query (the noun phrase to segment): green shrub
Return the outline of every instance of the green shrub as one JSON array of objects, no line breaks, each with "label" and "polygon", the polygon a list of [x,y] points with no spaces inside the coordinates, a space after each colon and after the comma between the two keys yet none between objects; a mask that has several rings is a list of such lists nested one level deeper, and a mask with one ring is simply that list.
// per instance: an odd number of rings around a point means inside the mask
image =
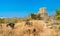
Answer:
[{"label": "green shrub", "polygon": [[34,14],[30,13],[32,14],[30,14],[32,19],[39,20],[41,19],[40,15]]},{"label": "green shrub", "polygon": [[0,18],[0,23],[4,23],[4,18]]},{"label": "green shrub", "polygon": [[59,25],[59,29],[60,31],[60,27]]}]

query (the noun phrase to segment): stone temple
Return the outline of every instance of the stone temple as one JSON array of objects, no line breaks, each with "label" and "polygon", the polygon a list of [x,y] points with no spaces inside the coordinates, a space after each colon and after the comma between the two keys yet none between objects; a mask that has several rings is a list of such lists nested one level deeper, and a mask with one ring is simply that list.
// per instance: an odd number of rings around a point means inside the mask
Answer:
[{"label": "stone temple", "polygon": [[47,11],[45,7],[41,7],[43,8],[40,8],[37,14],[41,16],[40,17],[44,20],[46,20],[48,18]]}]

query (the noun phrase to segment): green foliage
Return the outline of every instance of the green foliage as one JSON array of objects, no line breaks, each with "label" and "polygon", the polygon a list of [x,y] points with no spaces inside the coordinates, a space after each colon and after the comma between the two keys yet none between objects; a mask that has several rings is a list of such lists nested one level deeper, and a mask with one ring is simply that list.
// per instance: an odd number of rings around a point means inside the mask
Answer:
[{"label": "green foliage", "polygon": [[18,20],[14,19],[9,22],[10,23],[17,23],[17,21]]},{"label": "green foliage", "polygon": [[5,18],[1,19],[3,18],[0,18],[0,23],[4,23],[4,19]]},{"label": "green foliage", "polygon": [[36,19],[36,15],[31,13],[31,17],[32,19]]},{"label": "green foliage", "polygon": [[36,19],[40,20],[40,15],[35,14],[31,13],[30,16],[31,14],[31,18],[36,20]]},{"label": "green foliage", "polygon": [[31,18],[27,18],[29,19],[25,19],[29,21],[34,19]]},{"label": "green foliage", "polygon": [[60,20],[60,10],[56,10],[56,19],[59,20]]},{"label": "green foliage", "polygon": [[59,29],[60,31],[60,27],[59,25]]}]

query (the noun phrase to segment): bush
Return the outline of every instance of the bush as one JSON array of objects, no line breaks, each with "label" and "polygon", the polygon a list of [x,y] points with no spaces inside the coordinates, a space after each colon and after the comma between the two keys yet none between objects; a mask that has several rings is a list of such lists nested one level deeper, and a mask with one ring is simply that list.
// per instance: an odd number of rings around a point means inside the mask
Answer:
[{"label": "bush", "polygon": [[31,14],[31,18],[36,20],[40,20],[41,19],[40,15],[35,14]]},{"label": "bush", "polygon": [[17,23],[17,21],[18,20],[14,19],[9,22],[10,23]]},{"label": "bush", "polygon": [[60,31],[60,27],[59,25],[59,29]]},{"label": "bush", "polygon": [[60,20],[60,10],[56,10],[56,19],[59,20]]},{"label": "bush", "polygon": [[0,18],[0,23],[4,23],[4,19],[5,18],[1,19],[3,18]]}]

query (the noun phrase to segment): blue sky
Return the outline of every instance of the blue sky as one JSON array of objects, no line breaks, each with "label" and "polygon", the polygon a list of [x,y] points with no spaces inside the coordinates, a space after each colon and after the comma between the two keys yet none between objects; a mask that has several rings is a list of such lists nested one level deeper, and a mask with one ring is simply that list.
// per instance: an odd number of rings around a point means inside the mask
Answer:
[{"label": "blue sky", "polygon": [[39,9],[39,8],[44,7],[48,8],[47,9],[48,14],[50,15],[54,14],[54,13],[56,9],[60,9],[60,0],[0,0],[0,17],[23,17],[27,16],[31,13],[37,13]]}]

